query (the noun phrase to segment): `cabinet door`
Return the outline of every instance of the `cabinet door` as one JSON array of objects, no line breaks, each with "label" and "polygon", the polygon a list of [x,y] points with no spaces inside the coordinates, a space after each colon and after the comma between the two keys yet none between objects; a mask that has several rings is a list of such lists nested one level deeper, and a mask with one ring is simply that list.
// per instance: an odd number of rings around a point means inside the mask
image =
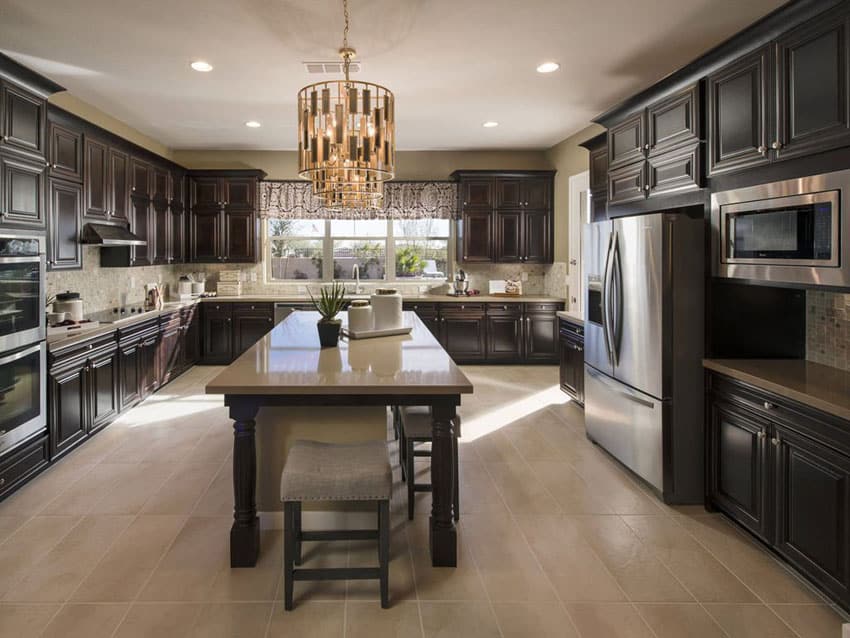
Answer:
[{"label": "cabinet door", "polygon": [[818,152],[850,144],[850,86],[848,82],[848,27],[846,7],[838,13],[832,12],[824,16],[820,16],[779,38],[776,45],[777,87],[776,158],[785,158]]},{"label": "cabinet door", "polygon": [[707,81],[708,101],[708,174],[713,175],[762,165],[769,162],[768,143],[767,137],[773,100],[769,65],[770,48],[765,47],[709,76]]},{"label": "cabinet door", "polygon": [[504,314],[487,314],[487,346],[486,357],[488,361],[499,361],[517,363],[521,361],[522,355],[523,331],[523,320],[521,312],[508,312]]},{"label": "cabinet door", "polygon": [[775,453],[776,527],[774,548],[793,565],[845,604],[850,602],[850,458],[814,441],[777,425],[772,442]]},{"label": "cabinet door", "polygon": [[48,201],[49,208],[48,217],[47,265],[49,270],[70,270],[82,268],[81,246],[79,242],[82,222],[82,185],[76,184],[50,178]]},{"label": "cabinet door", "polygon": [[701,147],[699,143],[692,146],[678,149],[649,158],[647,163],[648,169],[648,176],[649,196],[696,190],[701,187]]},{"label": "cabinet door", "polygon": [[187,368],[197,364],[200,360],[200,326],[200,308],[194,307],[184,326],[184,345],[183,350],[184,356],[183,367]]},{"label": "cabinet door", "polygon": [[172,204],[169,209],[170,233],[168,239],[168,262],[172,264],[181,264],[186,262],[186,217],[183,209],[176,204]]},{"label": "cabinet door", "polygon": [[548,209],[551,204],[551,180],[544,178],[524,178],[521,185],[522,201],[523,208],[534,209]]},{"label": "cabinet door", "polygon": [[170,175],[167,169],[158,166],[154,166],[151,171],[152,177],[152,189],[151,198],[156,201],[168,203],[170,195]]},{"label": "cabinet door", "polygon": [[522,178],[498,178],[495,180],[496,200],[496,208],[519,208],[523,205],[522,182]]},{"label": "cabinet door", "polygon": [[256,199],[257,181],[252,178],[229,178],[224,180],[224,202],[228,205],[249,208],[253,208]]},{"label": "cabinet door", "polygon": [[709,453],[708,483],[707,488],[709,497],[714,504],[752,532],[766,540],[770,539],[770,528],[766,510],[766,448],[765,443],[770,424],[741,408],[713,397],[709,407],[708,439]]},{"label": "cabinet door", "polygon": [[230,308],[223,304],[204,304],[203,313],[203,328],[202,332],[203,338],[201,357],[204,364],[229,364],[233,358],[231,321],[232,320]]},{"label": "cabinet door", "polygon": [[44,205],[46,169],[45,162],[21,159],[7,155],[0,154],[0,178],[2,182],[0,189],[0,226],[39,230],[46,228],[46,209]]},{"label": "cabinet door", "polygon": [[591,191],[603,191],[607,190],[608,154],[608,149],[606,145],[589,153],[589,186]]},{"label": "cabinet door", "polygon": [[648,156],[652,157],[684,144],[693,144],[699,142],[701,133],[699,129],[700,118],[699,109],[699,85],[695,84],[669,97],[654,104],[647,109],[647,134]]},{"label": "cabinet door", "polygon": [[223,206],[225,202],[220,179],[211,177],[197,177],[191,179],[191,201],[193,206]]},{"label": "cabinet door", "polygon": [[85,167],[85,193],[86,201],[85,216],[90,218],[105,219],[109,208],[109,181],[108,177],[109,157],[109,150],[107,145],[86,136],[84,147]]},{"label": "cabinet door", "polygon": [[486,320],[484,315],[480,313],[465,313],[453,310],[441,313],[442,333],[444,341],[443,345],[450,356],[458,362],[480,361],[486,358],[486,341],[485,337],[486,325]]},{"label": "cabinet door", "polygon": [[181,208],[184,208],[186,204],[185,193],[185,173],[177,171],[172,171],[171,176],[171,194],[170,199],[171,203]]},{"label": "cabinet door", "polygon": [[155,334],[147,337],[142,340],[139,346],[140,393],[142,399],[147,397],[158,389],[160,384],[160,375],[158,351],[159,343],[159,334]]},{"label": "cabinet door", "polygon": [[607,173],[608,181],[608,204],[618,204],[641,200],[645,199],[647,186],[646,181],[646,161],[642,161],[620,168],[612,169]]},{"label": "cabinet door", "polygon": [[571,396],[583,403],[583,346],[570,339],[560,339],[560,382],[561,388]]},{"label": "cabinet door", "polygon": [[631,164],[645,157],[646,132],[644,111],[640,111],[618,124],[610,128],[608,132],[608,149],[609,169],[613,169]]},{"label": "cabinet door", "polygon": [[441,323],[438,311],[421,311],[417,310],[416,313],[419,318],[434,336],[438,342],[443,343],[443,337],[441,329]]},{"label": "cabinet door", "polygon": [[256,218],[253,210],[243,210],[239,211],[227,209],[224,214],[225,225],[224,232],[224,259],[229,262],[236,262],[253,263],[256,258],[256,245],[257,231]]},{"label": "cabinet door", "polygon": [[191,229],[190,238],[190,254],[193,262],[209,262],[218,261],[222,256],[223,213],[220,208],[198,208],[191,211],[190,216]]},{"label": "cabinet door", "polygon": [[522,261],[526,263],[552,263],[551,211],[527,211],[523,213],[522,246]]},{"label": "cabinet door", "polygon": [[139,341],[121,345],[119,349],[119,398],[122,411],[135,405],[141,400],[141,382],[139,348]]},{"label": "cabinet door", "polygon": [[49,124],[49,172],[51,176],[78,182],[82,181],[83,175],[83,145],[82,134],[71,130],[54,123]]},{"label": "cabinet door", "polygon": [[154,201],[151,206],[153,212],[152,216],[153,236],[154,237],[153,250],[148,252],[152,255],[151,260],[154,264],[165,264],[169,263],[169,239],[171,222],[168,205],[163,201]]},{"label": "cabinet door", "polygon": [[492,209],[494,202],[494,179],[462,179],[460,186],[460,190],[462,207],[467,208],[475,208]]},{"label": "cabinet door", "polygon": [[46,102],[47,101],[11,84],[4,82],[0,86],[0,98],[2,105],[0,111],[3,115],[0,125],[0,149],[5,148],[43,159],[45,154]]},{"label": "cabinet door", "polygon": [[88,383],[90,412],[88,422],[89,432],[94,432],[111,423],[117,416],[119,411],[118,380],[119,358],[117,350],[93,357],[89,362]]},{"label": "cabinet door", "polygon": [[56,459],[80,443],[87,435],[87,407],[86,362],[83,361],[76,365],[53,372],[49,378],[49,393],[50,407],[48,413],[51,459]]},{"label": "cabinet door", "polygon": [[494,260],[501,262],[519,262],[523,259],[522,236],[522,215],[521,211],[509,212],[498,211],[495,215],[495,249]]},{"label": "cabinet door", "polygon": [[536,312],[525,314],[525,359],[528,361],[558,363],[558,321],[555,312]]},{"label": "cabinet door", "polygon": [[150,199],[151,195],[152,179],[152,167],[145,161],[135,157],[130,157],[130,190],[132,196]]},{"label": "cabinet door", "polygon": [[181,344],[183,331],[178,321],[164,329],[160,337],[159,350],[160,385],[165,385],[174,377],[178,375],[182,366],[183,353],[181,348]]},{"label": "cabinet door", "polygon": [[491,226],[492,214],[489,210],[480,212],[470,211],[464,211],[461,220],[462,246],[462,260],[468,262],[488,262],[492,260],[492,241]]},{"label": "cabinet door", "polygon": [[269,332],[273,326],[272,312],[259,311],[234,311],[233,316],[233,358],[238,357]]},{"label": "cabinet door", "polygon": [[109,218],[121,222],[129,221],[129,157],[126,153],[110,147],[109,152],[109,183],[108,194]]},{"label": "cabinet door", "polygon": [[131,232],[147,242],[147,245],[131,247],[131,265],[135,266],[146,265],[151,265],[155,247],[155,237],[151,234],[152,226],[152,212],[149,200],[135,197],[131,197],[131,213],[130,228]]},{"label": "cabinet door", "polygon": [[607,190],[603,190],[590,193],[590,208],[591,220],[592,222],[608,220],[607,203]]}]

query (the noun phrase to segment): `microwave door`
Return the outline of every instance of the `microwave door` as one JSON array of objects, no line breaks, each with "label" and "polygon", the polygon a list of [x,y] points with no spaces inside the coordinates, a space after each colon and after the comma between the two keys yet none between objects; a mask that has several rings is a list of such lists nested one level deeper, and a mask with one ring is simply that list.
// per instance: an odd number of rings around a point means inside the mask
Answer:
[{"label": "microwave door", "polygon": [[585,325],[585,363],[608,375],[613,375],[614,368],[610,341],[609,318],[606,306],[608,301],[607,290],[605,285],[609,269],[613,224],[609,221],[589,223],[584,226],[584,263],[586,320]]}]

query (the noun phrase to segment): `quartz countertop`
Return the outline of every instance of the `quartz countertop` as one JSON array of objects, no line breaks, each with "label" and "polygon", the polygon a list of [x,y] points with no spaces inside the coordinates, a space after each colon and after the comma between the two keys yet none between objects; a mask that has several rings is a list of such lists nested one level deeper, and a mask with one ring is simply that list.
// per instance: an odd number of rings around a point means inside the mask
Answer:
[{"label": "quartz countertop", "polygon": [[850,421],[850,372],[805,360],[777,359],[707,359],[703,361],[704,367],[770,392],[784,396],[811,407]]},{"label": "quartz countertop", "polygon": [[[472,384],[417,316],[409,311],[404,313],[404,323],[412,327],[411,334],[359,340],[340,339],[339,346],[334,348],[320,348],[316,323],[320,314],[313,312],[292,313],[232,363],[206,386],[206,392],[212,394],[267,395],[344,395],[376,393],[391,395],[470,394],[473,390]],[[348,317],[342,312],[343,324]]]}]

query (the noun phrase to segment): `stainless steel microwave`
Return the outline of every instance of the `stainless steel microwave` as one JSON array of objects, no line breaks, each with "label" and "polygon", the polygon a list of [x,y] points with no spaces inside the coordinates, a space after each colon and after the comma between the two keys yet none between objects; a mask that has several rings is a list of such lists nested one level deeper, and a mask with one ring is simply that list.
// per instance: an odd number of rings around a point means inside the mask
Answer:
[{"label": "stainless steel microwave", "polygon": [[749,187],[713,194],[711,215],[712,231],[713,275],[722,277],[810,286],[850,287],[850,250],[847,239],[848,223],[843,209],[850,196],[850,170],[836,172]]}]

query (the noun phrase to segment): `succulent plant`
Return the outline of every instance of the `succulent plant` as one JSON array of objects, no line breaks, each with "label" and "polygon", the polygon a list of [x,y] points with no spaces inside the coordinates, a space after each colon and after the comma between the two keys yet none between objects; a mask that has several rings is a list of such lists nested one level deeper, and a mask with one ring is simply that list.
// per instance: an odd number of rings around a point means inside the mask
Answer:
[{"label": "succulent plant", "polygon": [[322,287],[318,298],[314,297],[311,291],[310,294],[311,301],[316,310],[322,315],[321,322],[330,322],[335,320],[337,314],[344,309],[345,301],[345,289],[343,283],[335,281],[330,287]]}]

